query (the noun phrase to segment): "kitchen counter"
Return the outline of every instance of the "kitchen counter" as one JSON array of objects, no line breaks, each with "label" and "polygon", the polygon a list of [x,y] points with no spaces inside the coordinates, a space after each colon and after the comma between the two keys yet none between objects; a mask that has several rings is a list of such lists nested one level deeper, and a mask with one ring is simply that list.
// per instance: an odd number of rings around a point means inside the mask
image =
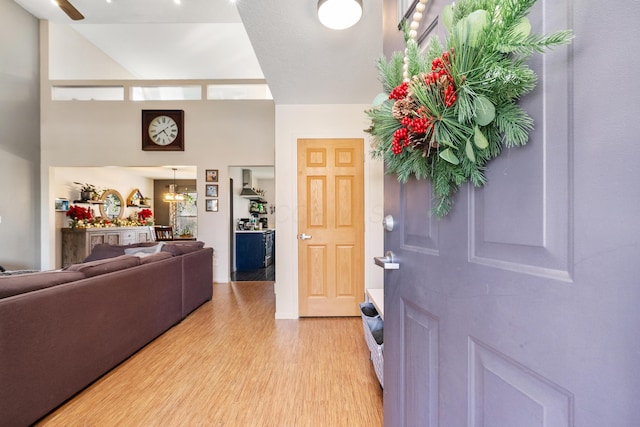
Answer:
[{"label": "kitchen counter", "polygon": [[235,230],[235,233],[263,233],[269,231],[275,231],[275,229],[269,228],[270,229],[254,230]]}]

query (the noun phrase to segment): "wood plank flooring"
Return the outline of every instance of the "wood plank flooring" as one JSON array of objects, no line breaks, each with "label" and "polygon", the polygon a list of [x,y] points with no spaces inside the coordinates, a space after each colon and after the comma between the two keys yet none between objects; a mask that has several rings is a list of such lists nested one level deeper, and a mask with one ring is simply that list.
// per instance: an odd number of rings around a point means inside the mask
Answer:
[{"label": "wood plank flooring", "polygon": [[375,376],[363,335],[361,318],[306,318],[298,320],[274,320],[275,300],[273,282],[233,282],[229,284],[214,284],[213,300],[202,306],[198,310],[39,422],[38,426],[209,426],[311,427],[322,426],[377,427],[382,425],[382,391]]},{"label": "wood plank flooring", "polygon": [[268,266],[268,267],[250,271],[242,272],[231,272],[231,281],[235,282],[242,281],[275,281],[275,264]]}]

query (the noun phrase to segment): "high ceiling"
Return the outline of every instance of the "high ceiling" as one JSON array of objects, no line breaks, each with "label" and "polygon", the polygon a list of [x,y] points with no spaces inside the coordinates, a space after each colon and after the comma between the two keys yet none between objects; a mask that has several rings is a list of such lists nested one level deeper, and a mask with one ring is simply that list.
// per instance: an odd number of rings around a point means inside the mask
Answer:
[{"label": "high ceiling", "polygon": [[139,79],[266,79],[276,104],[369,104],[380,90],[374,63],[382,52],[382,1],[363,0],[364,11],[361,21],[350,29],[336,31],[323,27],[318,21],[316,12],[317,0],[237,0],[236,5],[229,0],[182,0],[179,5],[172,0],[78,0],[70,1],[86,18],[81,21],[73,21],[49,0],[14,0],[34,16],[55,23],[68,25]]}]

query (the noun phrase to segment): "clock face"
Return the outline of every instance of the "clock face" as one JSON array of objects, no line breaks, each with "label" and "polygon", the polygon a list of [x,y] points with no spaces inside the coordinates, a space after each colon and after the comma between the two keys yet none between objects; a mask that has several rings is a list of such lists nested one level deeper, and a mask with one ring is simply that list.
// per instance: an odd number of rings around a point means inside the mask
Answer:
[{"label": "clock face", "polygon": [[184,151],[184,139],[185,135],[184,124],[184,110],[142,110],[141,120],[142,118],[142,151]]},{"label": "clock face", "polygon": [[148,129],[148,134],[152,142],[160,146],[165,146],[170,144],[175,141],[178,135],[178,125],[174,119],[165,115],[155,117],[149,124]]}]

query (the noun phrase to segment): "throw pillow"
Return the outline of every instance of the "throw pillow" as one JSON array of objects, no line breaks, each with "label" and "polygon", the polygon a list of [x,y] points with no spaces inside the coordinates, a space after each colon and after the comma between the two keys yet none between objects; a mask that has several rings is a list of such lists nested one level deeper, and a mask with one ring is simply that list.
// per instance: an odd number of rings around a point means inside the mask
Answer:
[{"label": "throw pillow", "polygon": [[91,253],[83,262],[87,262],[110,258],[112,258],[123,255],[125,254],[125,250],[129,248],[134,248],[155,246],[158,244],[155,242],[144,242],[128,245],[120,245],[102,244],[98,244],[94,246]]},{"label": "throw pillow", "polygon": [[124,254],[128,255],[149,254],[154,254],[160,252],[164,243],[165,242],[159,242],[158,244],[153,246],[143,247],[128,248],[124,250]]}]

